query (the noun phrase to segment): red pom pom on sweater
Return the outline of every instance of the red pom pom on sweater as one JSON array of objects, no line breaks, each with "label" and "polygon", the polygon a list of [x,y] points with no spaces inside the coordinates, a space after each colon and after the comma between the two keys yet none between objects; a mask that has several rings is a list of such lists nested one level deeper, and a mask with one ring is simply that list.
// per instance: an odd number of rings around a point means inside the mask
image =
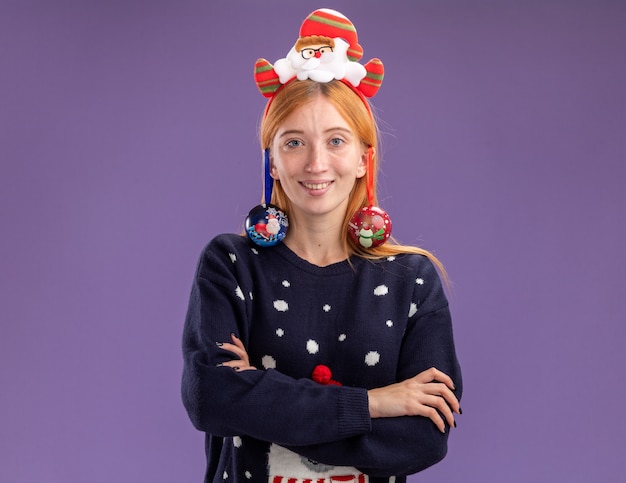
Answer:
[{"label": "red pom pom on sweater", "polygon": [[319,365],[314,368],[312,375],[312,379],[316,382],[323,385],[336,385],[341,386],[341,383],[332,379],[332,372],[327,366],[323,365]]}]

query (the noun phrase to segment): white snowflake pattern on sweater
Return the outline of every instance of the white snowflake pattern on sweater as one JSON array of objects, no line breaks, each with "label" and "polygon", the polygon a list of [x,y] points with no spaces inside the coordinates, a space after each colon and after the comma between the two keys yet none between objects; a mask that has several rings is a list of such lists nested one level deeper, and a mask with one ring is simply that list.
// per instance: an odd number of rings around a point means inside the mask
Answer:
[{"label": "white snowflake pattern on sweater", "polygon": [[[270,249],[250,247],[245,239],[231,237],[223,239],[228,248],[220,252],[224,269],[231,273],[234,289],[230,296],[229,309],[235,311],[236,319],[219,329],[227,334],[233,332],[246,342],[251,364],[263,372],[273,370],[295,381],[312,378],[312,369],[321,364],[331,370],[332,381],[351,388],[380,387],[395,376],[403,347],[414,347],[415,340],[403,345],[404,337],[414,331],[416,314],[427,314],[448,306],[442,294],[432,298],[432,278],[426,275],[437,274],[422,256],[392,256],[373,262],[354,259],[351,264],[343,263],[328,267],[316,267],[298,259],[283,244]],[[237,462],[266,460],[273,450],[250,459],[243,456],[224,457],[225,467],[217,468],[219,460],[207,462],[227,480],[237,479],[237,474],[249,480],[254,476],[268,482],[268,474],[297,482],[305,480],[323,467],[311,460],[298,458],[296,469],[285,469],[275,456],[286,454],[274,452],[270,466],[235,466]],[[309,426],[306,406],[291,407],[280,400],[260,413],[259,421],[278,411],[274,416],[281,419],[302,421],[297,426],[304,429]],[[246,445],[244,439],[235,435],[229,448],[243,455],[248,451],[257,451],[258,445]],[[383,446],[396,449],[385,457],[389,462],[412,447],[407,445],[397,448],[394,441],[387,441]],[[352,467],[347,473],[342,469],[334,475],[345,481],[366,477]],[[287,433],[280,437],[296,446],[304,444],[300,435]],[[203,280],[211,280],[213,264],[198,273]],[[275,392],[267,392],[261,399],[279,397],[283,382]],[[347,435],[341,434],[323,440],[343,441]],[[221,417],[219,411],[214,415],[222,426],[229,419]],[[202,323],[200,331],[210,330],[214,323]],[[240,401],[235,398],[225,398],[236,408]],[[403,433],[399,430],[407,441],[415,437],[414,433]],[[325,414],[332,413],[336,404],[324,408]],[[223,336],[207,335],[207,339],[222,340]],[[306,400],[304,392],[298,397],[300,405]],[[229,391],[228,385],[218,385],[221,391]],[[222,272],[217,280],[222,283],[226,275]],[[319,436],[307,433],[306,441]],[[349,417],[355,412],[349,410],[342,413]],[[241,372],[247,378],[253,374],[246,371]],[[254,410],[254,404],[245,406],[247,410]],[[246,390],[232,394],[247,394]],[[262,429],[256,429],[258,435],[262,435]],[[224,371],[215,374],[232,374]]]}]

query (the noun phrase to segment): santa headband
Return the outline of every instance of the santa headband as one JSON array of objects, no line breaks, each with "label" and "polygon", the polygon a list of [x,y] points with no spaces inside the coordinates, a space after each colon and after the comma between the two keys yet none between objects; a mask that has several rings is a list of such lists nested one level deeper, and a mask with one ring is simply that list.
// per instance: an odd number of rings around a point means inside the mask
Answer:
[{"label": "santa headband", "polygon": [[363,57],[363,50],[358,41],[356,29],[349,19],[337,11],[325,8],[313,11],[302,23],[298,39],[285,58],[278,59],[273,65],[264,58],[258,59],[255,65],[255,81],[262,95],[270,99],[266,109],[266,113],[273,98],[282,87],[293,80],[310,80],[322,83],[327,83],[333,80],[341,80],[353,90],[362,99],[369,111],[369,106],[364,97],[373,97],[381,86],[384,74],[383,63],[375,57],[363,65],[358,62]]}]

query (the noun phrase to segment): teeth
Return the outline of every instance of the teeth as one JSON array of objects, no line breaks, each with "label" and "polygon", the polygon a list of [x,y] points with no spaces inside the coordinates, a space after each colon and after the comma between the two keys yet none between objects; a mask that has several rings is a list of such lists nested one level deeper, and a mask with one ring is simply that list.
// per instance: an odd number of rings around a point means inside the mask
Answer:
[{"label": "teeth", "polygon": [[301,183],[308,189],[310,189],[317,190],[326,188],[330,183],[328,182],[323,183],[314,184],[308,183]]}]

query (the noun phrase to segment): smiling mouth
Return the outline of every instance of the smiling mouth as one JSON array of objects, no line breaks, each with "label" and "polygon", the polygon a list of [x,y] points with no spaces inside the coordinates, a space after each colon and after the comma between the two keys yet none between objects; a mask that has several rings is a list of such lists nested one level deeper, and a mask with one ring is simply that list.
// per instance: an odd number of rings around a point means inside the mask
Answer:
[{"label": "smiling mouth", "polygon": [[301,184],[306,188],[312,190],[319,190],[324,189],[329,186],[332,182],[316,183],[310,183],[302,182]]}]

